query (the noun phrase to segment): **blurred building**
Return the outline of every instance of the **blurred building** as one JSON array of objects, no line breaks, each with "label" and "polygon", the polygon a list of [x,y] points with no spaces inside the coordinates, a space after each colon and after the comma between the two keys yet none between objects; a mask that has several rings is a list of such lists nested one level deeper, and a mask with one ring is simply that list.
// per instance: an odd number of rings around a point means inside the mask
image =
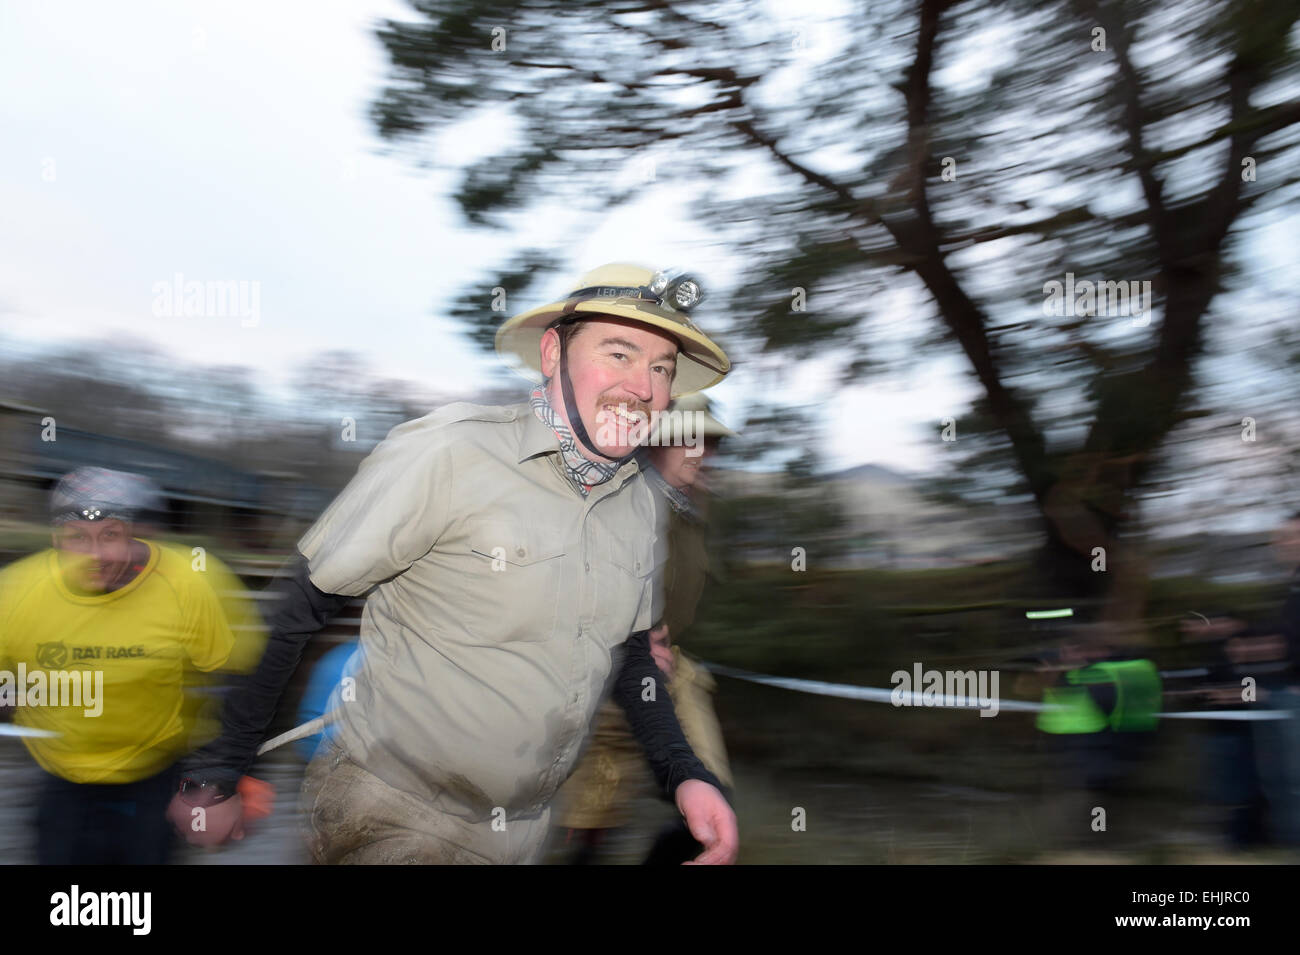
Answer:
[{"label": "blurred building", "polygon": [[285,536],[305,527],[328,503],[332,493],[303,481],[297,473],[242,470],[220,460],[145,442],[55,425],[40,409],[14,402],[0,402],[0,516],[12,522],[44,524],[49,490],[63,474],[81,466],[97,466],[147,475],[163,492],[162,529],[178,535],[208,537],[234,548],[267,551],[283,545]]},{"label": "blurred building", "polygon": [[[839,527],[825,536],[840,541],[843,555],[834,565],[844,568],[883,567],[901,569],[962,566],[1012,558],[1031,552],[1042,543],[1040,516],[1032,505],[1005,501],[946,503],[934,500],[925,481],[876,465],[863,465],[824,475],[815,493],[832,495],[844,517]],[[1269,581],[1280,573],[1265,531],[1149,537],[1150,565],[1152,577],[1196,577],[1223,584]],[[713,476],[718,492],[739,502],[750,498],[756,507],[785,496],[781,472],[716,468]],[[751,560],[782,560],[789,550],[784,546],[750,549]]]}]

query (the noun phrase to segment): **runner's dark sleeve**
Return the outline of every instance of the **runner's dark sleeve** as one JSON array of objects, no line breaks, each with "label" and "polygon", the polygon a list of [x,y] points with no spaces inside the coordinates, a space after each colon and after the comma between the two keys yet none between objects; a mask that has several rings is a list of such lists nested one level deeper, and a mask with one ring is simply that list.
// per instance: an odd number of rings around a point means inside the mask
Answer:
[{"label": "runner's dark sleeve", "polygon": [[[680,784],[688,779],[697,779],[710,783],[730,798],[728,790],[701,762],[686,739],[674,711],[663,675],[651,654],[648,630],[632,633],[626,642],[623,665],[614,683],[612,696],[625,712],[634,735],[645,751],[658,785],[671,798]],[[648,702],[642,698],[645,678],[655,680],[654,700]]]},{"label": "runner's dark sleeve", "polygon": [[316,633],[353,598],[321,592],[310,580],[308,561],[299,554],[292,563],[290,574],[279,579],[272,589],[279,595],[268,617],[269,638],[261,660],[253,673],[235,680],[223,703],[221,736],[196,750],[183,764],[186,774],[203,781],[217,784],[224,792],[232,792],[240,777],[246,773],[274,715],[279,699],[298,666],[305,646]]}]

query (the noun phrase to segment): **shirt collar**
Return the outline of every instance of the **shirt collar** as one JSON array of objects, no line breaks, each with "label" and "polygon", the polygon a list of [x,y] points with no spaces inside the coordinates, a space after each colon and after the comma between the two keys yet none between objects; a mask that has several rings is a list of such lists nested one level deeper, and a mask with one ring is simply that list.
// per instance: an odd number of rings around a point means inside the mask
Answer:
[{"label": "shirt collar", "polygon": [[525,460],[541,453],[560,453],[559,440],[555,433],[534,414],[529,401],[523,401],[517,408],[517,421],[521,422],[518,447],[518,462],[522,463]]}]

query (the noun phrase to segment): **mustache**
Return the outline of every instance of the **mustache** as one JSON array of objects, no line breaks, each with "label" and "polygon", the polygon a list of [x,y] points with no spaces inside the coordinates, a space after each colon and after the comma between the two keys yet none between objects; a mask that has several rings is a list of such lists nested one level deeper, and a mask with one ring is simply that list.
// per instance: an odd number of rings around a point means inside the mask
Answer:
[{"label": "mustache", "polygon": [[651,412],[650,405],[638,399],[606,395],[599,397],[595,403],[598,412],[606,404],[616,407],[623,406],[629,411],[642,413],[648,417]]}]

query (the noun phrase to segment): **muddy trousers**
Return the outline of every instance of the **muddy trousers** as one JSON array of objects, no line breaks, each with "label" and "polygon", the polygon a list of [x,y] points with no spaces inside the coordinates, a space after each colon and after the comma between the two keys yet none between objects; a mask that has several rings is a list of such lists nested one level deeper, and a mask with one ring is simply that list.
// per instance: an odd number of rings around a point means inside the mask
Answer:
[{"label": "muddy trousers", "polygon": [[536,862],[548,830],[549,808],[536,816],[477,821],[469,820],[470,811],[456,804],[447,792],[436,793],[432,802],[393,787],[356,764],[334,742],[324,740],[309,765],[304,778],[301,803],[309,852],[317,864],[515,864]]}]

